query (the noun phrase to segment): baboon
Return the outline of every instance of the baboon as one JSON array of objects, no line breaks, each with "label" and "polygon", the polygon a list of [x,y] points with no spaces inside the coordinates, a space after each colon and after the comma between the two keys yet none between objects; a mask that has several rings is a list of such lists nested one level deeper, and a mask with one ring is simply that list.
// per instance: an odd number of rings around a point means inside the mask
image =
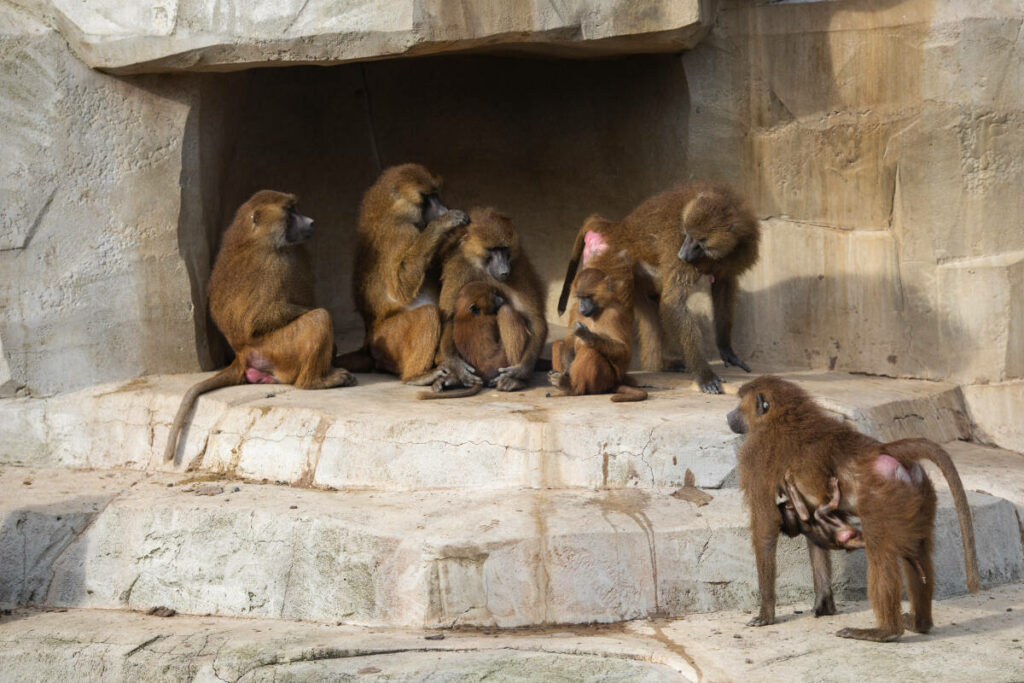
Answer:
[{"label": "baboon", "polygon": [[802,534],[811,542],[822,548],[833,550],[852,550],[865,547],[861,531],[850,523],[848,514],[840,509],[841,495],[837,477],[829,477],[829,499],[817,507],[812,514],[808,510],[806,501],[797,487],[791,473],[787,473],[784,478],[784,491],[782,500],[777,504],[782,518],[782,526],[781,531],[790,537],[795,537]]},{"label": "baboon", "polygon": [[[529,340],[529,332],[522,317],[510,308],[497,287],[482,281],[474,281],[466,284],[459,292],[454,305],[453,328],[453,342],[457,353],[482,381],[463,389],[418,392],[418,399],[458,398],[475,395],[486,385],[494,386],[501,369],[517,362],[522,356]],[[429,372],[422,377],[409,383],[433,384],[437,379],[435,373]]]},{"label": "baboon", "polygon": [[[710,278],[716,341],[721,358],[726,366],[734,365],[750,372],[748,365],[738,358],[731,346],[731,332],[739,276],[750,268],[758,259],[759,225],[752,213],[736,193],[724,185],[700,182],[680,186],[648,199],[618,224],[592,216],[581,228],[574,245],[558,306],[559,314],[564,313],[571,285],[586,245],[585,234],[592,230],[600,233],[612,251],[626,250],[633,259],[637,281],[637,328],[642,363],[645,368],[658,369],[668,366],[661,350],[661,338],[673,349],[680,346],[685,366],[695,377],[701,390],[707,393],[722,393],[721,379],[715,375],[702,355],[702,332],[687,306],[687,298],[703,275]],[[652,298],[657,300],[657,311],[650,303]],[[596,226],[594,218],[603,222]]]},{"label": "baboon", "polygon": [[[848,515],[860,518],[862,538],[846,537],[846,542],[863,543],[868,559],[868,593],[876,618],[876,629],[841,629],[838,636],[876,641],[896,640],[906,627],[923,634],[932,628],[931,603],[935,579],[931,559],[936,501],[935,490],[919,462],[926,459],[936,463],[946,479],[959,515],[968,590],[977,592],[979,580],[971,513],[960,478],[949,455],[935,443],[921,438],[882,443],[827,416],[800,387],[777,377],[765,376],[746,383],[739,391],[740,405],[728,414],[728,423],[735,432],[748,434],[739,452],[739,483],[750,509],[750,521],[761,596],[761,611],[748,625],[759,626],[774,623],[777,538],[781,530],[795,523],[775,504],[778,494],[826,508],[825,514],[843,520]],[[830,542],[847,548],[827,527],[822,532],[826,547],[808,543],[814,578],[816,616],[836,613],[831,586],[831,564],[826,548]],[[905,623],[900,613],[902,564],[912,611]]]},{"label": "baboon", "polygon": [[173,459],[184,420],[198,396],[214,389],[248,382],[292,384],[301,389],[318,389],[354,385],[357,379],[345,369],[331,367],[334,344],[330,314],[323,308],[314,308],[313,276],[304,242],[313,235],[313,220],[295,211],[297,199],[294,195],[262,189],[241,205],[225,234],[211,273],[208,289],[211,316],[235,353],[233,362],[215,375],[193,386],[187,391],[171,426],[165,451],[165,460]]},{"label": "baboon", "polygon": [[462,211],[447,209],[438,198],[442,180],[419,164],[404,164],[386,169],[363,196],[358,226],[354,284],[356,305],[364,321],[366,337],[362,349],[342,356],[338,363],[351,369],[374,369],[398,375],[403,381],[418,376],[432,367],[441,331],[441,318],[438,306],[438,254],[452,230],[469,221]]},{"label": "baboon", "polygon": [[[612,393],[613,402],[640,401],[647,398],[647,393],[631,384],[627,373],[632,354],[633,308],[633,281],[632,264],[626,254],[612,256],[603,248],[585,259],[584,267],[575,278],[573,289],[577,304],[570,314],[570,336],[554,342],[552,349],[553,370],[549,374],[550,383],[568,395]],[[599,244],[601,238],[592,232],[587,232],[588,246]]]},{"label": "baboon", "polygon": [[[526,254],[521,250],[518,232],[510,219],[492,208],[473,208],[468,225],[444,256],[441,279],[440,307],[445,320],[437,358],[439,368],[435,391],[451,386],[472,386],[481,383],[482,378],[472,371],[456,351],[453,336],[453,313],[456,296],[469,281],[484,281],[497,288],[507,305],[499,311],[498,321],[503,326],[502,338],[520,334],[524,324],[528,337],[526,348],[515,358],[509,357],[509,366],[501,368],[492,383],[500,391],[514,391],[526,386],[546,341],[547,325],[543,310],[543,290],[536,272]],[[505,325],[516,328],[506,332]]]}]

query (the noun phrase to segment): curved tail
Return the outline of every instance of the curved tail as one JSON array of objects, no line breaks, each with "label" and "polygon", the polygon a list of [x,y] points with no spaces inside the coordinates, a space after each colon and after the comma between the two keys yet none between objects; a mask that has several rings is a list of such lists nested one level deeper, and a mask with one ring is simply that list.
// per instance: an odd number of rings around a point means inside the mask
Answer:
[{"label": "curved tail", "polygon": [[482,390],[484,385],[481,383],[470,387],[437,392],[431,391],[419,391],[416,397],[421,400],[449,399],[470,397],[477,394]]},{"label": "curved tail", "polygon": [[649,394],[643,389],[625,384],[621,384],[616,388],[616,392],[611,397],[611,402],[633,402],[646,400]]},{"label": "curved tail", "polygon": [[946,480],[955,504],[958,515],[964,552],[966,580],[968,590],[972,593],[978,593],[980,584],[972,516],[963,485],[955,466],[949,454],[937,444],[927,439],[926,438],[904,439],[883,445],[887,452],[900,451],[899,454],[910,459],[920,459],[922,455],[938,467]]},{"label": "curved tail", "polygon": [[585,243],[585,236],[588,229],[586,221],[578,232],[570,257],[558,303],[558,312],[560,316],[565,312],[572,284],[575,278],[582,255]]},{"label": "curved tail", "polygon": [[228,366],[216,374],[190,387],[183,397],[178,410],[170,428],[164,454],[164,461],[173,460],[177,447],[178,438],[188,414],[199,396],[204,393],[217,389],[244,383],[245,371],[245,365],[240,356],[236,356],[235,360]]}]

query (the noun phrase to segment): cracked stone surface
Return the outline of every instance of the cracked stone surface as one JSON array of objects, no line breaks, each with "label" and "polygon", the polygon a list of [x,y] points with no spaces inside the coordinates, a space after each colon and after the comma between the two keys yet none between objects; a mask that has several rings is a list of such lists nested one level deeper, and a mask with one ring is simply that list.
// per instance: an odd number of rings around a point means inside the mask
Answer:
[{"label": "cracked stone surface", "polygon": [[[605,491],[537,490],[413,492],[322,491],[230,481],[217,482],[224,492],[208,496],[205,482],[166,486],[178,477],[130,472],[87,473],[7,467],[0,475],[0,486],[10,493],[0,508],[1,519],[30,518],[31,537],[8,525],[0,542],[8,586],[34,586],[33,603],[53,606],[146,609],[161,605],[185,613],[310,619],[385,626],[518,626],[557,623],[613,622],[661,614],[669,616],[755,606],[756,576],[744,510],[737,490],[716,491],[710,504],[699,508],[662,492],[634,489]],[[1024,579],[1024,567],[1016,509],[1007,501],[971,493],[983,586]],[[965,591],[957,522],[948,496],[940,487],[940,507],[936,525],[936,595],[945,596]],[[783,539],[779,549],[780,600],[810,600],[811,580],[803,541]],[[94,496],[100,482],[100,493],[119,490],[57,554],[38,551],[68,536],[61,506],[80,507],[79,496]],[[835,553],[837,594],[855,599],[864,595],[864,555]],[[0,596],[0,604],[28,603],[25,590]],[[26,542],[37,563],[21,563]]]},{"label": "cracked stone surface", "polygon": [[[469,399],[421,402],[414,399],[417,389],[382,375],[361,375],[358,387],[321,391],[299,391],[287,386],[238,386],[201,396],[183,432],[174,464],[162,461],[168,426],[185,390],[202,375],[153,376],[42,399],[0,399],[0,463],[43,466],[125,468],[154,471],[195,469],[316,487],[413,490],[437,488],[574,487],[599,488],[682,486],[686,469],[694,471],[697,486],[716,488],[733,483],[738,437],[728,429],[724,415],[736,405],[735,395],[701,395],[686,374],[638,374],[639,382],[652,387],[648,402],[613,405],[606,396],[551,398],[539,372],[530,390],[509,394],[487,391]],[[882,441],[923,435],[943,442],[970,436],[959,388],[942,383],[803,371],[784,374],[813,393],[826,409]],[[752,376],[730,369],[721,371],[730,393]]]},{"label": "cracked stone surface", "polygon": [[736,611],[619,624],[501,631],[468,629],[443,631],[442,640],[425,640],[437,631],[364,628],[282,620],[178,616],[168,619],[132,612],[74,609],[59,612],[21,609],[0,618],[0,663],[6,675],[19,680],[108,680],[238,681],[338,679],[419,681],[456,678],[509,680],[565,678],[609,681],[862,680],[943,681],[950,680],[1017,681],[1024,677],[1024,587],[1018,584],[934,602],[935,627],[929,635],[905,634],[899,643],[882,645],[836,638],[833,633],[841,627],[867,625],[873,619],[867,602],[839,603],[839,615],[814,619],[807,603],[781,605],[777,625],[757,629],[744,626],[750,614]]}]

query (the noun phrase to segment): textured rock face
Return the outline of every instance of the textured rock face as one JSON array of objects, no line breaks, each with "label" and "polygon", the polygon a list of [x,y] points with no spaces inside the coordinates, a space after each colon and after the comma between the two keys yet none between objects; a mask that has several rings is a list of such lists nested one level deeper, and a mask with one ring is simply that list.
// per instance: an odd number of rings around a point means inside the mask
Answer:
[{"label": "textured rock face", "polygon": [[455,0],[394,0],[383,5],[375,0],[303,0],[269,1],[148,0],[126,3],[115,0],[26,0],[39,11],[54,17],[76,52],[91,67],[120,72],[209,69],[295,63],[335,64],[347,61],[474,49],[515,48],[550,53],[608,54],[646,52],[674,52],[694,46],[707,21],[698,0],[657,0],[640,5],[614,0],[573,0],[556,3],[485,1],[466,3]]},{"label": "textured rock face", "polygon": [[[349,287],[358,199],[382,166],[417,159],[446,177],[446,198],[453,206],[493,205],[513,215],[535,264],[549,284],[559,283],[574,231],[592,211],[619,219],[643,198],[689,176],[725,179],[744,191],[766,226],[762,260],[743,282],[734,347],[757,368],[797,366],[954,381],[993,398],[1024,376],[1024,78],[1019,33],[1024,7],[1011,3],[976,6],[950,2],[716,3],[702,16],[694,4],[586,2],[531,7],[528,3],[474,3],[471,12],[446,2],[400,3],[384,13],[371,4],[285,3],[239,6],[186,1],[137,4],[25,0],[0,8],[0,200],[0,397],[22,386],[43,394],[145,374],[212,368],[223,359],[220,341],[208,328],[204,287],[220,234],[238,203],[263,186],[296,191],[320,228],[313,248],[319,295],[341,333],[357,326]],[[325,63],[501,47],[518,49],[516,58],[475,55],[387,60],[325,68],[259,69],[239,73],[108,76],[81,63],[121,72],[221,69],[303,62]],[[1012,415],[1009,396],[974,404],[975,428],[992,442],[1020,449],[1019,433],[997,416]],[[620,52],[657,52],[691,45],[698,22],[715,28],[688,52],[608,60],[522,59],[524,43],[559,56]]]},{"label": "textured rock face", "polygon": [[759,215],[769,218],[761,263],[745,281],[736,347],[759,363],[791,362],[882,374],[950,379],[969,384],[1020,378],[1024,362],[1021,271],[1024,266],[1024,126],[1024,63],[1020,58],[1022,6],[1018,3],[980,5],[912,0],[883,6],[868,2],[767,4],[723,1],[715,28],[700,46],[682,56],[690,94],[688,167],[691,174],[723,177],[745,189]]}]

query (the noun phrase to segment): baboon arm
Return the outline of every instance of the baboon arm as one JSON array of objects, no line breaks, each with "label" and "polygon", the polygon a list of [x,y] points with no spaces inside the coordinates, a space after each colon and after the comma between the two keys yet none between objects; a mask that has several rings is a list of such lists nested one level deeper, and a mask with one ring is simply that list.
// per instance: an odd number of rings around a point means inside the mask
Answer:
[{"label": "baboon arm", "polygon": [[738,288],[736,278],[729,276],[723,276],[715,279],[711,286],[716,345],[720,348],[731,348],[731,335],[736,296]]},{"label": "baboon arm", "polygon": [[681,266],[671,266],[665,275],[660,297],[659,312],[665,337],[671,345],[680,347],[687,368],[696,374],[707,375],[709,380],[713,375],[701,352],[701,333],[693,316],[686,303],[694,283],[690,274],[682,271]]},{"label": "baboon arm", "polygon": [[626,344],[619,340],[603,335],[591,332],[589,336],[585,338],[585,343],[609,360],[614,366],[621,366],[624,360],[630,351]]},{"label": "baboon arm", "polygon": [[447,228],[442,218],[432,222],[417,236],[401,255],[398,267],[395,271],[392,286],[395,298],[402,302],[410,302],[415,299],[423,283],[426,271],[444,236]]}]

